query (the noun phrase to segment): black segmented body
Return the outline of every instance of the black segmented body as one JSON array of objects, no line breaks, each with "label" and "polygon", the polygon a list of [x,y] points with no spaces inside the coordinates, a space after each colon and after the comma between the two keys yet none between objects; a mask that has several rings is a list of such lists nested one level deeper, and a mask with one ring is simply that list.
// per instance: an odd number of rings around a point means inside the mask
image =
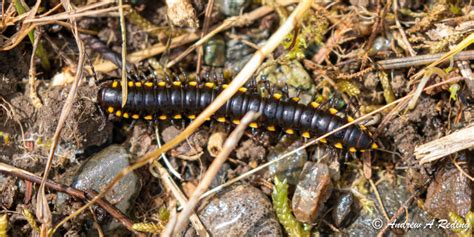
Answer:
[{"label": "black segmented body", "polygon": [[[165,119],[163,115],[171,116],[184,114],[189,116],[198,114],[206,108],[216,97],[220,93],[221,89],[203,86],[176,86],[158,85],[150,83],[131,83],[128,89],[128,94],[126,106],[121,109],[121,87],[117,81],[102,88],[99,93],[99,100],[100,106],[110,113],[114,113],[118,116],[136,118],[153,119],[158,118]],[[317,109],[310,105],[306,106],[291,100],[287,101],[274,98],[262,98],[257,94],[245,92],[238,92],[223,106],[214,114],[215,118],[221,118],[225,117],[236,120],[240,119],[249,111],[258,111],[262,114],[257,122],[258,126],[277,126],[284,129],[289,133],[296,131],[307,136],[319,136],[338,128],[347,123],[345,119],[322,110]],[[362,126],[352,125],[329,136],[327,140],[339,148],[345,147],[351,151],[371,149],[376,147],[369,133]]]}]

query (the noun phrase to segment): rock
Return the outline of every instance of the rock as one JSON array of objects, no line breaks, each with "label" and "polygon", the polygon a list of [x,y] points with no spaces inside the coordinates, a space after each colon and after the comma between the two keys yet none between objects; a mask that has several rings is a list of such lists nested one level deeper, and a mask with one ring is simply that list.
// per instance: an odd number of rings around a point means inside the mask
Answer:
[{"label": "rock", "polygon": [[[92,190],[99,192],[124,168],[129,166],[130,164],[131,155],[122,147],[117,145],[112,145],[91,157],[81,168],[73,180],[72,187],[82,190]],[[108,194],[107,192],[106,199],[121,211],[126,214],[130,207],[141,187],[139,177],[134,173],[130,173],[120,180]],[[120,225],[114,220],[106,229],[106,231],[110,231],[118,227]]]},{"label": "rock", "polygon": [[[450,162],[442,166],[443,168],[436,174],[435,178],[428,188],[426,200],[424,206],[425,210],[436,218],[443,219],[449,219],[449,212],[454,212],[461,216],[465,216],[472,206],[472,182],[465,176],[461,174],[457,168]],[[471,157],[466,157],[466,153],[463,153],[458,161],[469,161],[474,153],[470,152]],[[460,166],[465,170],[468,170],[469,166],[467,165]]]},{"label": "rock", "polygon": [[[383,224],[387,222],[377,206],[376,196],[372,192],[367,196],[365,201],[358,197],[362,208],[362,210],[355,221],[351,225],[344,229],[344,233],[348,236],[376,236],[380,230],[374,228],[373,224],[375,220],[382,220]],[[388,215],[391,217],[410,196],[405,185],[405,182],[399,181],[393,184],[387,181],[382,181],[377,184],[377,188]],[[409,213],[409,223],[429,223],[434,219],[422,210],[414,203],[407,209]],[[443,229],[434,227],[432,228],[414,228],[407,230],[408,232],[405,236],[445,236]],[[396,223],[405,223],[405,213],[399,217]],[[388,229],[398,233],[403,231],[400,229]],[[374,201],[373,206],[368,208],[369,203],[368,200]],[[387,231],[384,236],[389,236],[390,231]]]},{"label": "rock", "polygon": [[360,207],[358,202],[353,195],[349,192],[345,192],[345,193],[340,194],[336,202],[335,207],[332,212],[332,215],[334,223],[336,227],[341,227],[346,226],[352,222],[354,220],[355,220],[360,210]]},{"label": "rock", "polygon": [[225,42],[223,37],[219,35],[217,35],[212,38],[204,44],[203,51],[204,49],[203,58],[204,64],[208,66],[219,67],[223,67],[225,63],[226,59],[226,48]]},{"label": "rock", "polygon": [[[288,183],[293,185],[297,184],[299,177],[304,165],[308,158],[307,152],[303,149],[281,160],[280,161],[269,166],[270,175],[275,176],[275,175],[281,180],[286,179]],[[269,161],[276,159],[281,155],[293,150],[301,146],[303,141],[299,140],[294,140],[285,135],[278,144],[270,149],[267,159]]]},{"label": "rock", "polygon": [[201,220],[211,235],[212,236],[282,236],[282,232],[279,224],[276,218],[270,201],[259,189],[247,184],[238,184],[225,189],[216,195],[204,205],[200,207],[198,213]]},{"label": "rock", "polygon": [[304,167],[301,173],[300,180],[296,188],[295,193],[292,199],[292,207],[295,217],[300,221],[308,224],[312,224],[324,208],[325,203],[331,194],[332,190],[332,182],[330,178],[329,169],[327,165],[321,163],[307,162]]},{"label": "rock", "polygon": [[246,0],[217,0],[215,4],[219,7],[219,11],[223,14],[227,16],[235,16],[239,15],[242,10],[247,6],[249,5],[250,1]]},{"label": "rock", "polygon": [[299,103],[308,104],[314,100],[317,91],[313,80],[304,67],[296,59],[287,63],[282,63],[280,64],[272,62],[268,63],[262,65],[261,70],[257,77],[256,81],[260,83],[267,81],[267,88],[274,88],[281,91],[287,91],[288,97],[296,97],[300,98]]}]

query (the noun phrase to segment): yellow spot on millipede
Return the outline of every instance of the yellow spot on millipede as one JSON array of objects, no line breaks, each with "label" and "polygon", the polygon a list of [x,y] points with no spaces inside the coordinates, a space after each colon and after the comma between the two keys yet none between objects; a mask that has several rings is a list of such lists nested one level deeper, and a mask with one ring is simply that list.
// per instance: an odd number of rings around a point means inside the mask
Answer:
[{"label": "yellow spot on millipede", "polygon": [[330,108],[329,111],[332,115],[334,115],[338,113],[338,110],[334,108]]},{"label": "yellow spot on millipede", "polygon": [[321,105],[319,103],[315,102],[311,102],[311,105],[313,108],[317,108]]},{"label": "yellow spot on millipede", "polygon": [[222,87],[224,89],[228,88],[228,84],[223,84]]},{"label": "yellow spot on millipede", "polygon": [[342,149],[343,147],[342,143],[337,143],[333,146],[339,149]]},{"label": "yellow spot on millipede", "polygon": [[288,134],[294,134],[294,130],[292,129],[287,129],[284,131]]},{"label": "yellow spot on millipede", "polygon": [[281,99],[282,95],[283,94],[276,93],[272,95],[274,96],[273,97],[278,100]]},{"label": "yellow spot on millipede", "polygon": [[161,87],[165,87],[166,86],[166,82],[162,81],[160,81],[159,83],[158,81],[158,86]]},{"label": "yellow spot on millipede", "polygon": [[347,119],[348,122],[353,122],[354,120],[354,118],[350,116],[348,116]]},{"label": "yellow spot on millipede", "polygon": [[181,86],[181,82],[179,81],[175,81],[174,80],[173,85],[178,87]]},{"label": "yellow spot on millipede", "polygon": [[211,89],[215,87],[215,83],[210,82],[206,82],[208,83],[205,83],[205,85],[207,88],[211,88]]},{"label": "yellow spot on millipede", "polygon": [[129,114],[127,113],[123,113],[123,118],[129,119],[127,118],[129,118]]},{"label": "yellow spot on millipede", "polygon": [[112,88],[117,88],[118,86],[118,81],[114,81],[112,84]]},{"label": "yellow spot on millipede", "polygon": [[298,97],[293,97],[292,100],[296,102],[299,102],[300,100],[300,98]]},{"label": "yellow spot on millipede", "polygon": [[355,153],[357,151],[356,148],[352,147],[351,148],[350,146],[349,151]]},{"label": "yellow spot on millipede", "polygon": [[240,124],[240,120],[232,120],[232,124],[233,123],[237,125]]},{"label": "yellow spot on millipede", "polygon": [[176,114],[176,116],[175,114],[173,118],[176,119],[182,119],[182,115],[180,114]]},{"label": "yellow spot on millipede", "polygon": [[258,128],[258,124],[255,122],[253,122],[249,124],[249,127],[254,128]]},{"label": "yellow spot on millipede", "polygon": [[187,117],[190,119],[195,119],[197,117],[194,115],[188,115]]},{"label": "yellow spot on millipede", "polygon": [[371,146],[372,149],[378,149],[378,145],[375,143],[374,142]]},{"label": "yellow spot on millipede", "polygon": [[197,86],[197,82],[195,81],[191,81],[187,84],[190,86],[195,87]]},{"label": "yellow spot on millipede", "polygon": [[117,110],[115,114],[117,117],[121,117],[122,115],[122,114],[121,110]]},{"label": "yellow spot on millipede", "polygon": [[152,115],[148,115],[143,118],[146,120],[152,120],[153,118],[153,116]]},{"label": "yellow spot on millipede", "polygon": [[222,123],[226,122],[226,118],[224,117],[219,117],[218,116],[217,121]]},{"label": "yellow spot on millipede", "polygon": [[162,120],[166,120],[167,118],[167,116],[166,115],[163,115],[159,116],[159,119]]},{"label": "yellow spot on millipede", "polygon": [[142,83],[140,82],[135,82],[135,86],[137,87],[141,87],[142,85]]},{"label": "yellow spot on millipede", "polygon": [[132,117],[134,119],[139,119],[139,115],[137,114],[133,114]]},{"label": "yellow spot on millipede", "polygon": [[146,82],[145,85],[147,87],[153,87],[153,83],[151,82]]},{"label": "yellow spot on millipede", "polygon": [[319,140],[321,143],[327,143],[327,140],[324,138],[323,138]]},{"label": "yellow spot on millipede", "polygon": [[109,113],[113,113],[114,112],[114,108],[112,107],[108,107],[107,112]]},{"label": "yellow spot on millipede", "polygon": [[248,90],[246,89],[248,88],[243,87],[239,88],[239,91],[243,93],[244,93]]},{"label": "yellow spot on millipede", "polygon": [[268,126],[267,129],[269,131],[276,131],[276,128],[273,126]]},{"label": "yellow spot on millipede", "polygon": [[302,136],[306,138],[310,138],[310,133],[308,132],[304,132],[303,131]]},{"label": "yellow spot on millipede", "polygon": [[131,81],[129,81],[128,84],[129,87],[133,87],[134,85],[135,84]]}]

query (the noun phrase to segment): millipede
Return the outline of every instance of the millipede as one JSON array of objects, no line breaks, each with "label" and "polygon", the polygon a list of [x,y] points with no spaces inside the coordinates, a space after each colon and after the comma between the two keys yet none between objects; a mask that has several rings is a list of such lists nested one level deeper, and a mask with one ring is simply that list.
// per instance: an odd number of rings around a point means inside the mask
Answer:
[{"label": "millipede", "polygon": [[[184,83],[177,81],[170,83],[163,81],[157,82],[127,81],[128,93],[126,104],[122,107],[121,83],[117,80],[102,85],[98,94],[98,101],[101,108],[108,113],[126,119],[142,119],[150,121],[155,120],[181,119],[185,116],[192,120],[211,103],[222,90],[226,88],[226,85],[218,86],[213,82],[201,83],[194,81]],[[238,92],[221,107],[212,117],[219,122],[231,122],[237,125],[241,118],[249,111],[256,111],[261,113],[259,119],[248,126],[255,128],[263,127],[270,131],[275,131],[279,128],[290,134],[298,133],[307,138],[319,136],[332,131],[352,121],[352,117],[343,118],[337,115],[338,111],[332,107],[328,111],[320,109],[320,104],[315,102],[305,105],[298,103],[298,98],[282,99],[282,95],[277,93],[270,97],[266,98],[245,88],[240,88]],[[329,136],[325,139],[321,139],[320,142],[333,144],[336,148],[345,149],[351,152],[370,150],[377,148],[367,128],[362,125],[352,125]]]}]

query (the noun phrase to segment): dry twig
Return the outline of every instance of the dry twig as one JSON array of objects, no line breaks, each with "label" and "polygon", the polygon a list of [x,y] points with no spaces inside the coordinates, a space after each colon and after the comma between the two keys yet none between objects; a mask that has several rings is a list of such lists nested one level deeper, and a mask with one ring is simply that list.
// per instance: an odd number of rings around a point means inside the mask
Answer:
[{"label": "dry twig", "polygon": [[434,161],[446,156],[465,149],[469,148],[474,147],[474,125],[464,128],[453,133],[433,141],[424,144],[416,147],[414,153],[420,164],[422,164]]}]

